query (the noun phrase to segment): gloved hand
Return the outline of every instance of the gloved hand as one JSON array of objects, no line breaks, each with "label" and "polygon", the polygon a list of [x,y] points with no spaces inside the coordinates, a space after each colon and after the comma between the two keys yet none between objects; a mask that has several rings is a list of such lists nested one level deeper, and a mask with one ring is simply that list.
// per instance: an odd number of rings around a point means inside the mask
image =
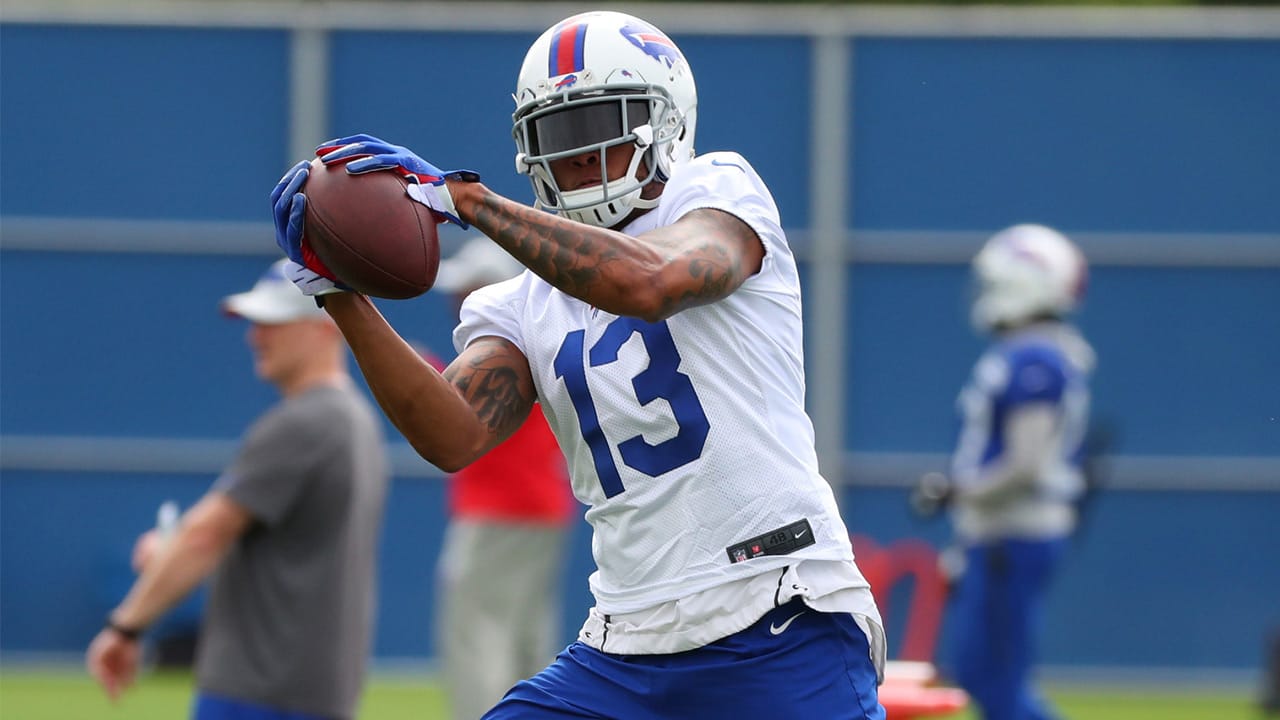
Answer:
[{"label": "gloved hand", "polygon": [[950,503],[952,492],[952,486],[950,481],[943,473],[933,472],[923,474],[909,497],[909,501],[911,508],[916,515],[927,518],[935,515]]},{"label": "gloved hand", "polygon": [[351,290],[339,282],[336,277],[315,254],[305,239],[304,232],[306,196],[300,191],[309,174],[309,161],[300,161],[283,176],[271,193],[271,198],[277,245],[291,261],[290,268],[298,268],[295,272],[285,268],[289,277],[306,295],[318,295]]},{"label": "gloved hand", "polygon": [[348,173],[355,174],[392,169],[409,181],[408,194],[414,200],[432,209],[440,222],[451,222],[466,230],[470,226],[459,217],[446,182],[447,178],[477,183],[480,175],[468,170],[442,171],[404,147],[391,144],[372,136],[360,134],[328,141],[317,148],[317,155],[325,165],[351,160],[345,165]]}]

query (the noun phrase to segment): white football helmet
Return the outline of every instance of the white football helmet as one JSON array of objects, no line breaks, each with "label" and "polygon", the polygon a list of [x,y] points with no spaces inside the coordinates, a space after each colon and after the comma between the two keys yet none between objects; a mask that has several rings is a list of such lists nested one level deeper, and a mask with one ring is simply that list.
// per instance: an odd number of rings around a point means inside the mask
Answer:
[{"label": "white football helmet", "polygon": [[1087,263],[1079,249],[1061,233],[1042,225],[1022,224],[1002,230],[990,238],[973,260],[972,265],[979,290],[972,307],[972,323],[981,331],[1020,324],[1040,316],[1061,317],[1074,310],[1083,297],[1087,283]]},{"label": "white football helmet", "polygon": [[[625,218],[633,208],[654,207],[658,201],[640,199],[642,187],[655,180],[666,182],[676,164],[692,159],[696,119],[696,90],[692,73],[682,53],[664,33],[641,19],[617,12],[599,11],[571,16],[544,32],[528,51],[517,80],[513,133],[517,148],[516,171],[530,176],[538,206],[583,223],[609,228]],[[550,161],[599,151],[602,170],[608,153],[630,145],[636,149],[624,177],[603,177],[600,185],[577,189],[560,189],[551,171]],[[642,177],[636,177],[642,159],[647,170]]]}]

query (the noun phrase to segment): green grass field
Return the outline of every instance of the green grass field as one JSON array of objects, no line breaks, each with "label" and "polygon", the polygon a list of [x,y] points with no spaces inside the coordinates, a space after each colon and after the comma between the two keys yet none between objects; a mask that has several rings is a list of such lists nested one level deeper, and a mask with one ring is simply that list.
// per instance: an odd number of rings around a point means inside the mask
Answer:
[{"label": "green grass field", "polygon": [[[45,671],[6,669],[0,672],[0,717],[4,720],[180,720],[186,717],[191,691],[191,677],[184,673],[162,673],[147,675],[115,705],[110,704],[86,674],[69,670]],[[1050,687],[1049,694],[1068,720],[1258,720],[1261,716],[1246,692],[1199,692],[1177,689],[1161,692],[1152,691],[1092,690],[1075,687]],[[359,720],[445,720],[446,701],[439,687],[428,680],[416,681],[394,677],[375,676],[367,691]],[[975,720],[972,714],[964,713],[948,717],[958,720]]]}]

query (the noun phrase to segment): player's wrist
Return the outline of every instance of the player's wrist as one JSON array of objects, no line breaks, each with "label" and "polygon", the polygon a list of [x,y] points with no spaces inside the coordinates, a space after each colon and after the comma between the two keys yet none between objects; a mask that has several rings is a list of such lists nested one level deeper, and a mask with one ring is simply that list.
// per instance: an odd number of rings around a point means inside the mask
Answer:
[{"label": "player's wrist", "polygon": [[367,295],[355,292],[344,292],[324,295],[316,297],[317,303],[322,308],[336,321],[362,312],[361,306],[374,307],[372,302]]},{"label": "player's wrist", "polygon": [[131,642],[137,642],[146,630],[146,627],[141,625],[133,625],[119,621],[112,615],[108,615],[105,621],[104,628]]},{"label": "player's wrist", "polygon": [[483,196],[489,190],[479,181],[478,176],[472,175],[470,180],[451,175],[446,178],[445,188],[450,197],[454,211],[459,218],[469,225],[474,223],[476,218],[475,209]]}]

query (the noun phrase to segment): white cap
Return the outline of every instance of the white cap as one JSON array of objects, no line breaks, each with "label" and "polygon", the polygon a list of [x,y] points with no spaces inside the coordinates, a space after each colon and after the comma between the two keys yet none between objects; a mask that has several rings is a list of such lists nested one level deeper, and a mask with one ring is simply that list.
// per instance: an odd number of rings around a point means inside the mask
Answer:
[{"label": "white cap", "polygon": [[280,324],[298,320],[328,318],[327,313],[317,306],[313,298],[305,295],[283,274],[287,259],[281,259],[270,266],[249,291],[226,296],[220,304],[224,312],[261,324]]},{"label": "white cap", "polygon": [[461,292],[510,279],[523,271],[525,267],[485,235],[469,239],[454,255],[440,263],[434,286],[446,292]]}]

